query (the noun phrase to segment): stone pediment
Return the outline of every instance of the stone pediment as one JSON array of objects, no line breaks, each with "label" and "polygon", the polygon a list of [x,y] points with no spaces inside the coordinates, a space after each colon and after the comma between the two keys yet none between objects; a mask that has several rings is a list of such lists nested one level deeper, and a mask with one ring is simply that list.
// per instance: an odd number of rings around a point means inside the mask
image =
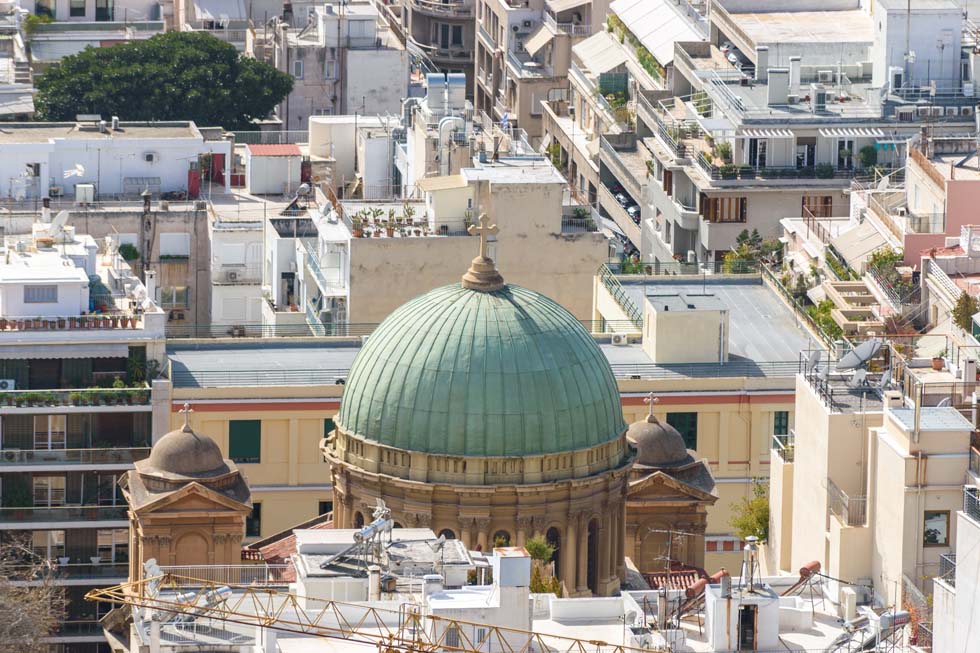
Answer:
[{"label": "stone pediment", "polygon": [[629,483],[627,497],[628,501],[647,499],[665,501],[677,500],[702,502],[712,505],[717,501],[718,497],[712,493],[684,482],[662,471],[657,471]]},{"label": "stone pediment", "polygon": [[244,503],[235,500],[223,494],[216,492],[197,482],[191,482],[173,491],[159,494],[150,501],[140,506],[137,511],[141,514],[155,512],[159,513],[168,512],[192,511],[197,512],[212,510],[218,510],[223,512],[232,511],[246,513],[251,511],[251,501]]}]

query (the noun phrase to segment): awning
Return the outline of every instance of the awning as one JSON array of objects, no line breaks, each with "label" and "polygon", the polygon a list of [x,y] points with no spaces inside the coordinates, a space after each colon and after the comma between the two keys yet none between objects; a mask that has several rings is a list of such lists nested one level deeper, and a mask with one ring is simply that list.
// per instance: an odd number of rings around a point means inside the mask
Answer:
[{"label": "awning", "polygon": [[795,135],[792,131],[785,129],[752,129],[744,131],[736,137],[740,138],[771,139],[794,139]]},{"label": "awning", "polygon": [[702,35],[692,26],[689,18],[682,16],[674,0],[617,0],[610,5],[610,11],[616,15],[661,65],[666,66],[674,60],[674,42],[703,41]]},{"label": "awning", "polygon": [[613,220],[600,216],[601,227],[610,231],[613,235],[625,236],[625,234],[622,230]]},{"label": "awning", "polygon": [[591,0],[546,0],[547,7],[555,13],[558,13],[569,10],[582,5],[588,4]]},{"label": "awning", "polygon": [[886,237],[878,231],[870,220],[866,220],[862,223],[830,240],[833,246],[853,269],[861,271],[868,257],[875,251],[888,244]]},{"label": "awning", "polygon": [[826,138],[881,138],[886,135],[881,129],[875,128],[828,128],[819,130],[819,135]]},{"label": "awning", "polygon": [[627,57],[622,47],[609,32],[601,31],[573,46],[573,53],[592,74],[598,76],[626,63]]},{"label": "awning", "polygon": [[120,344],[53,345],[43,344],[16,346],[18,345],[6,345],[0,346],[0,359],[52,359],[75,358],[127,358],[129,354],[128,343]]},{"label": "awning", "polygon": [[527,52],[533,56],[550,42],[554,36],[550,30],[546,26],[542,25],[524,42],[524,47]]},{"label": "awning", "polygon": [[243,0],[194,0],[195,16],[196,20],[211,21],[234,20],[244,20],[248,18]]},{"label": "awning", "polygon": [[13,91],[0,93],[0,116],[14,116],[31,114],[35,113],[34,97],[32,92],[28,90],[26,91]]}]

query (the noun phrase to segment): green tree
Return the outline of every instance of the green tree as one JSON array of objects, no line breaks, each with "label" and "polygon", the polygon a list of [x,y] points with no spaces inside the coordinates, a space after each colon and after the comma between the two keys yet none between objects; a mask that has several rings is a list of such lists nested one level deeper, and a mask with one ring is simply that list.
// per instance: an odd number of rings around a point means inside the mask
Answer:
[{"label": "green tree", "polygon": [[235,47],[203,32],[175,32],[105,48],[87,48],[78,54],[67,57],[38,77],[36,102],[38,117],[44,120],[73,120],[76,114],[83,113],[120,116],[124,120],[147,121],[190,120],[199,125],[220,126],[229,129],[246,129],[253,120],[266,118],[293,88],[292,77],[262,62],[239,55]]},{"label": "green tree", "polygon": [[966,292],[962,292],[957,300],[952,313],[953,321],[957,326],[968,333],[972,333],[972,316],[980,310],[980,302]]},{"label": "green tree", "polygon": [[526,540],[525,544],[525,548],[532,559],[541,563],[545,563],[550,562],[557,548],[550,545],[544,537],[538,536]]},{"label": "green tree", "polygon": [[749,536],[758,537],[760,541],[768,540],[770,507],[768,497],[768,483],[761,479],[753,479],[752,497],[745,497],[732,505],[732,516],[730,520],[730,524],[736,535],[743,539]]}]

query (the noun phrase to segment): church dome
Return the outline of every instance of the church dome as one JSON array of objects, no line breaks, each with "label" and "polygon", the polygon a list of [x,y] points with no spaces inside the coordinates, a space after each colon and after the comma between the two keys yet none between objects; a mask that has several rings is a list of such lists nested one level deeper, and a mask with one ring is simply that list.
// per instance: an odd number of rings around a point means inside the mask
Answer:
[{"label": "church dome", "polygon": [[631,424],[627,432],[627,439],[633,443],[637,450],[636,464],[646,466],[671,468],[691,462],[693,458],[688,451],[680,433],[671,425],[660,421],[651,414],[645,419]]},{"label": "church dome", "polygon": [[202,475],[223,468],[225,463],[218,445],[208,436],[198,434],[186,425],[181,429],[166,434],[152,447],[148,460],[149,466],[157,471],[184,476]]},{"label": "church dome", "polygon": [[[625,430],[618,387],[606,357],[574,316],[552,300],[528,289],[503,283],[492,268],[492,260],[478,258],[462,283],[437,288],[402,305],[378,326],[358,354],[348,376],[337,421],[340,430],[386,446],[425,453],[466,456],[529,456],[591,448],[616,439]],[[488,271],[474,270],[482,259]]]}]

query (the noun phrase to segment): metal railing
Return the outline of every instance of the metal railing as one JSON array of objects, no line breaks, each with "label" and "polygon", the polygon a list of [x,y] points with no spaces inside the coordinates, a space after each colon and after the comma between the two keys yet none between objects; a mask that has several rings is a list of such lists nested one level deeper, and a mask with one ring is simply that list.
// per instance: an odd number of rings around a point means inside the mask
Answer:
[{"label": "metal railing", "polygon": [[937,577],[950,586],[955,587],[956,565],[956,553],[949,554],[941,554],[939,558],[939,572]]},{"label": "metal railing", "polygon": [[969,471],[975,475],[980,477],[980,450],[975,446],[971,446],[969,454]]},{"label": "metal railing", "polygon": [[827,478],[828,507],[830,512],[842,520],[847,526],[864,526],[867,518],[867,496],[850,496],[838,487],[831,479]]},{"label": "metal railing", "polygon": [[590,36],[592,32],[592,25],[584,24],[579,24],[568,22],[564,22],[560,23],[550,14],[545,13],[544,18],[544,23],[550,27],[554,32],[562,32],[574,36]]},{"label": "metal railing", "polygon": [[0,407],[18,407],[95,406],[150,405],[150,390],[148,386],[131,388],[67,389],[63,390],[24,390],[0,391]]},{"label": "metal railing", "polygon": [[965,487],[963,493],[963,512],[975,521],[980,522],[980,490],[975,487]]},{"label": "metal railing", "polygon": [[[108,579],[113,578],[124,579],[128,577],[128,564],[124,562],[71,563],[61,564],[53,560],[50,564],[51,575],[56,579]],[[14,566],[9,568],[11,579],[29,584],[33,581],[42,581],[43,577],[36,566]],[[31,572],[35,572],[35,576],[28,576]]]},{"label": "metal railing", "polygon": [[926,258],[924,261],[927,280],[931,278],[944,290],[950,294],[953,300],[958,298],[962,291],[933,258]]},{"label": "metal railing", "polygon": [[795,432],[792,429],[788,434],[782,435],[773,434],[772,448],[785,463],[793,463],[795,460]]},{"label": "metal railing", "polygon": [[426,13],[435,14],[440,16],[464,18],[472,17],[473,13],[473,6],[460,2],[435,2],[428,0],[412,0],[412,4],[418,9]]},{"label": "metal railing", "polygon": [[581,218],[571,217],[563,217],[561,221],[561,233],[585,233],[598,232],[598,226],[595,221],[590,217]]},{"label": "metal railing", "polygon": [[253,565],[202,565],[180,566],[161,566],[161,571],[181,577],[182,584],[189,584],[188,579],[195,579],[210,583],[242,585],[288,585],[287,572],[292,569],[292,564],[255,564]]},{"label": "metal railing", "polygon": [[637,275],[648,276],[693,276],[726,274],[743,275],[760,275],[762,264],[747,261],[740,262],[736,265],[728,264],[722,261],[716,261],[689,263],[674,261],[654,261],[647,263],[642,263],[629,272],[623,272],[623,263],[607,263],[606,267],[616,275],[625,276]]},{"label": "metal railing", "polygon": [[599,272],[600,280],[612,297],[617,303],[637,329],[642,329],[643,319],[642,313],[635,305],[627,292],[623,289],[622,285],[607,265],[601,265]]},{"label": "metal railing", "polygon": [[121,447],[117,448],[61,449],[6,449],[0,450],[0,465],[5,464],[43,465],[52,464],[129,464],[147,457],[150,451],[150,447]]},{"label": "metal railing", "polygon": [[762,265],[760,267],[763,274],[763,278],[767,280],[771,286],[777,290],[792,307],[797,318],[806,324],[819,338],[827,347],[832,349],[835,345],[834,341],[823,329],[809,314],[801,303],[785,287],[768,266]]},{"label": "metal railing", "polygon": [[280,131],[236,131],[232,132],[236,144],[304,144],[309,142],[309,132],[305,130],[284,130]]},{"label": "metal railing", "polygon": [[36,506],[8,507],[0,507],[0,524],[5,528],[22,528],[24,523],[50,522],[127,521],[127,510],[125,506],[74,505],[67,506],[34,507]]}]

